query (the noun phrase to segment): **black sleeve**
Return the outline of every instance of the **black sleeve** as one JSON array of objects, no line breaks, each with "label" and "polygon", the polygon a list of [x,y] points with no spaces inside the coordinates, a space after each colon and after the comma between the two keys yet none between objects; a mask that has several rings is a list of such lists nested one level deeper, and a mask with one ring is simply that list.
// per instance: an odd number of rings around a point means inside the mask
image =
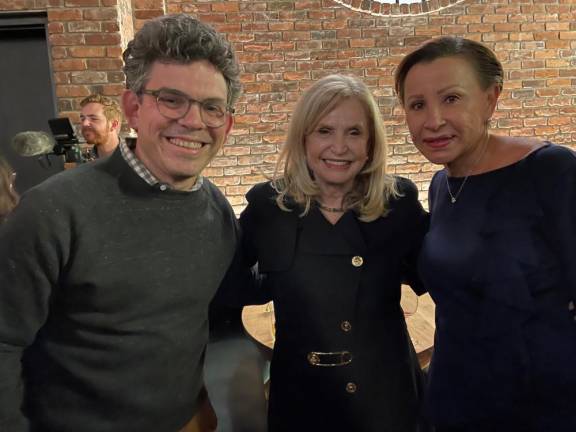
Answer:
[{"label": "black sleeve", "polygon": [[576,266],[574,262],[576,255],[576,153],[564,147],[553,145],[540,151],[532,164],[531,177],[538,193],[538,197],[544,211],[545,231],[549,243],[557,258],[564,277],[564,284],[568,296],[572,301],[576,301]]},{"label": "black sleeve", "polygon": [[67,255],[70,242],[70,230],[66,221],[65,208],[55,204],[55,200],[37,191],[31,191],[24,195],[20,203],[0,229],[0,430],[13,432],[28,431],[27,420],[22,411],[24,389],[21,362],[23,351],[33,343],[37,333],[48,317],[50,298],[56,286]]},{"label": "black sleeve", "polygon": [[229,314],[235,314],[234,310],[240,309],[246,305],[267,303],[271,299],[265,288],[265,275],[259,273],[256,260],[257,252],[255,248],[253,238],[257,224],[253,219],[257,213],[253,209],[254,203],[250,203],[251,196],[249,191],[249,203],[247,207],[242,213],[239,222],[235,220],[237,237],[235,256],[211,305],[211,316],[225,316]]},{"label": "black sleeve", "polygon": [[405,221],[408,227],[407,231],[408,235],[407,240],[410,244],[408,253],[403,263],[403,282],[411,286],[412,290],[419,295],[426,293],[426,289],[423,284],[418,272],[417,267],[418,258],[424,237],[429,227],[429,216],[418,199],[418,190],[413,182],[404,178],[398,178],[398,186],[399,190],[402,195],[400,199],[403,203],[402,208],[406,216]]}]

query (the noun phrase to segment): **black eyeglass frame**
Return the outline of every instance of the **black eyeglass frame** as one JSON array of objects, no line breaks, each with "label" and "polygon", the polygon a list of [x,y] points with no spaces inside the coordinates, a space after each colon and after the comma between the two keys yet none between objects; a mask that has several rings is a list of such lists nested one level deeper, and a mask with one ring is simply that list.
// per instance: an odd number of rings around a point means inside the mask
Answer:
[{"label": "black eyeglass frame", "polygon": [[[142,89],[136,94],[140,95],[144,94],[152,96],[155,98],[157,109],[163,116],[172,120],[178,120],[184,117],[189,113],[190,109],[194,103],[198,104],[200,107],[200,115],[202,120],[206,125],[207,127],[216,128],[223,126],[226,122],[226,113],[230,114],[234,114],[234,108],[227,105],[225,107],[225,111],[221,118],[223,122],[216,124],[211,121],[207,122],[204,118],[204,105],[209,104],[209,102],[196,100],[177,90],[164,88],[154,90],[150,89]],[[187,108],[183,114],[177,117],[167,115],[161,111],[159,97],[163,92],[179,96],[185,99],[188,105]]]}]

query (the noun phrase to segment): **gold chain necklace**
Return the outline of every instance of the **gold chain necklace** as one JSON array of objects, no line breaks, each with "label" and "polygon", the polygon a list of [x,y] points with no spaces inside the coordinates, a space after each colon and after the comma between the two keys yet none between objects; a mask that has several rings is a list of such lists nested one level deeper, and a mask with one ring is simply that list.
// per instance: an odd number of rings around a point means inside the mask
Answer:
[{"label": "gold chain necklace", "polygon": [[346,209],[342,207],[336,208],[332,207],[328,207],[323,205],[319,202],[317,202],[317,204],[319,208],[328,212],[337,213],[342,213],[346,211]]}]

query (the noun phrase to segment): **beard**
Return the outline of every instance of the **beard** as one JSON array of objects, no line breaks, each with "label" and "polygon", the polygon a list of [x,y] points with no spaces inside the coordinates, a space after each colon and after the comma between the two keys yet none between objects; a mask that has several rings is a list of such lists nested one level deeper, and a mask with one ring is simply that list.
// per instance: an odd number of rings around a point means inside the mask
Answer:
[{"label": "beard", "polygon": [[82,128],[81,132],[88,145],[100,145],[107,142],[109,136],[109,132],[101,133],[97,131],[92,128]]}]

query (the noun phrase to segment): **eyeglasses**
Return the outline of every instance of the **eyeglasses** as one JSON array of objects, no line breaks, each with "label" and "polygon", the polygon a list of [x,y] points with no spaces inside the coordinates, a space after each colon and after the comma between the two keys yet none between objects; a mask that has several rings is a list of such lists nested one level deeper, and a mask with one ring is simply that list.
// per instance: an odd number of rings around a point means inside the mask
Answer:
[{"label": "eyeglasses", "polygon": [[164,117],[174,120],[179,120],[187,115],[193,103],[199,104],[200,117],[207,127],[216,128],[225,124],[228,113],[233,113],[233,109],[230,108],[223,102],[215,100],[208,100],[200,101],[193,99],[182,93],[175,90],[163,89],[152,90],[144,89],[138,93],[150,95],[155,97],[158,110]]}]

